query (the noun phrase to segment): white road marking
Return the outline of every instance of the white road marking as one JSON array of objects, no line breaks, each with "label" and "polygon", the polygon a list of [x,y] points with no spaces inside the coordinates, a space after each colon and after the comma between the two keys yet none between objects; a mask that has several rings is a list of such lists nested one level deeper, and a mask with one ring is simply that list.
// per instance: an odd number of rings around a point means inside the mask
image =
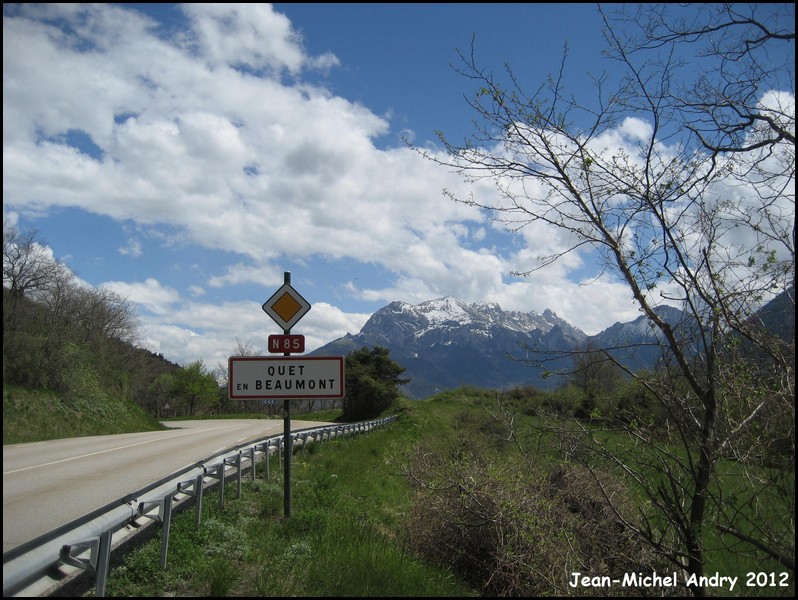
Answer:
[{"label": "white road marking", "polygon": [[152,440],[148,440],[126,445],[85,454],[40,464],[3,472],[3,476],[37,468],[48,466],[104,453],[115,451],[149,443],[156,442],[172,438],[199,433],[199,430],[193,430],[191,431],[183,432],[169,436]]}]

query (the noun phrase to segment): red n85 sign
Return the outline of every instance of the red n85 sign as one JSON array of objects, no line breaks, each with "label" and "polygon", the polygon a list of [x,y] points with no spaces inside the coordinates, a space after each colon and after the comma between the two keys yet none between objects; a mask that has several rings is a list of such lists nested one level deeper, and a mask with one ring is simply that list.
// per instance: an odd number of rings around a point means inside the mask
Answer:
[{"label": "red n85 sign", "polygon": [[268,350],[272,353],[303,353],[305,350],[305,340],[304,335],[284,334],[282,335],[270,335],[268,338]]}]

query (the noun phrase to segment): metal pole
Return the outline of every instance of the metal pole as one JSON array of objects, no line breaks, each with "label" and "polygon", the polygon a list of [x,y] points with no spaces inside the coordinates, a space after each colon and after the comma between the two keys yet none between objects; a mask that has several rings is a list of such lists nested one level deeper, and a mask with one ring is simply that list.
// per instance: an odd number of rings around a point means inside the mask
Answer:
[{"label": "metal pole", "polygon": [[162,512],[162,534],[161,557],[160,563],[162,570],[166,568],[171,523],[173,495],[169,494],[163,499]]},{"label": "metal pole", "polygon": [[[284,496],[284,515],[286,519],[291,517],[291,472],[292,442],[290,434],[290,399],[284,399]],[[291,272],[284,272],[284,284],[291,284]],[[284,334],[290,334],[290,329],[284,329]],[[290,356],[290,352],[286,352],[283,356]]]},{"label": "metal pole", "polygon": [[113,532],[109,530],[104,532],[100,535],[96,568],[96,588],[95,593],[96,597],[105,597],[106,583],[109,570],[112,539]]}]

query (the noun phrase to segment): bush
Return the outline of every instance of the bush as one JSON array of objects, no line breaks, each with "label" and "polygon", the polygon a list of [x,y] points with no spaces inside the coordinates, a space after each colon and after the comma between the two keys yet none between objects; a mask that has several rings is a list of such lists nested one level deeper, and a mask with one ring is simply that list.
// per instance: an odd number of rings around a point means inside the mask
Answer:
[{"label": "bush", "polygon": [[[508,461],[506,455],[500,460],[490,460],[482,454],[468,453],[466,444],[449,441],[438,447],[418,447],[411,457],[408,473],[417,487],[407,524],[407,541],[413,551],[435,564],[448,566],[486,596],[518,596],[571,595],[575,590],[568,587],[570,573],[577,571],[595,576],[623,577],[623,573],[658,570],[650,548],[634,539],[607,503],[593,475],[579,467],[564,464],[551,468]],[[633,595],[661,595],[669,590],[620,588],[612,591]],[[626,492],[613,481],[603,477],[602,485],[611,492],[615,504]],[[604,595],[608,590],[600,588],[580,588],[579,594],[594,592]]]},{"label": "bush", "polygon": [[579,408],[583,404],[585,395],[583,391],[572,385],[567,385],[556,389],[548,391],[540,402],[540,408],[538,414],[545,415],[563,417],[570,417],[575,415]]}]

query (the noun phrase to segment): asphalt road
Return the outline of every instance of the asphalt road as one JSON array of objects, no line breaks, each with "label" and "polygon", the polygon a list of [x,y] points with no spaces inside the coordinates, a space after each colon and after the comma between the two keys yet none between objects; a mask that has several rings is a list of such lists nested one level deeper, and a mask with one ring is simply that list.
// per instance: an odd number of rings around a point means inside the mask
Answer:
[{"label": "asphalt road", "polygon": [[[165,423],[171,430],[66,439],[3,446],[3,553],[113,501],[123,497],[183,468],[194,464],[223,450],[283,432],[283,420],[248,419],[176,421]],[[291,420],[292,430],[324,425],[328,423]]]}]

